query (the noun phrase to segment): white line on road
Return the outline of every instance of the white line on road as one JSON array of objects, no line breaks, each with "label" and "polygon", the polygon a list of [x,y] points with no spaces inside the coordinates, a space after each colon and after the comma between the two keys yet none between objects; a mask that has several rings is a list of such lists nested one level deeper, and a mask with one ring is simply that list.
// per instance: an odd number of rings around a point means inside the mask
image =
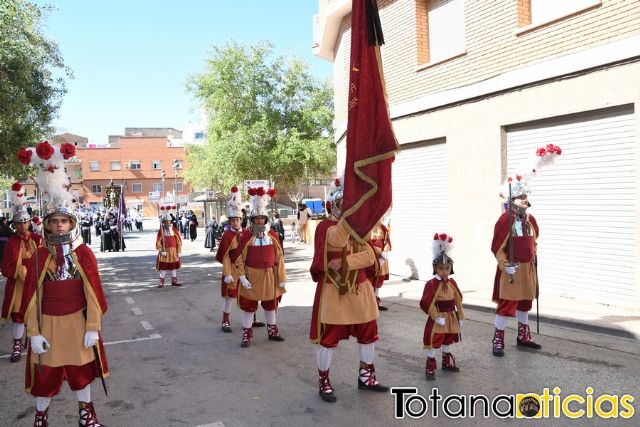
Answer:
[{"label": "white line on road", "polygon": [[141,324],[145,330],[151,330],[155,329],[153,327],[148,321],[144,320],[139,322],[141,323]]},{"label": "white line on road", "polygon": [[142,316],[143,314],[142,310],[141,309],[137,307],[133,307],[132,310],[133,314],[137,316]]},{"label": "white line on road", "polygon": [[220,421],[215,422],[210,424],[195,426],[198,427],[225,427],[225,425]]},{"label": "white line on road", "polygon": [[109,345],[134,342],[138,341],[142,341],[162,338],[160,334],[151,334],[149,337],[137,338],[136,339],[124,340],[109,342],[103,344],[106,345],[104,346]]},{"label": "white line on road", "polygon": [[133,298],[129,297],[126,297],[125,299],[128,304],[134,304],[134,302]]}]

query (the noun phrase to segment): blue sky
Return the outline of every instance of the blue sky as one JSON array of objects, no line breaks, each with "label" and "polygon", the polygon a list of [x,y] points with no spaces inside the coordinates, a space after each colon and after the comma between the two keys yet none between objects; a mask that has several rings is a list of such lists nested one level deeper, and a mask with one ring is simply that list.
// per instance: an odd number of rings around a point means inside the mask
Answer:
[{"label": "blue sky", "polygon": [[232,39],[250,44],[269,39],[275,43],[277,54],[293,54],[309,63],[311,72],[319,78],[331,75],[331,64],[312,55],[312,16],[318,12],[318,0],[235,1],[231,0],[47,0],[37,0],[37,4],[50,4],[56,9],[45,17],[45,34],[57,41],[66,65],[73,71],[74,79],[67,79],[68,93],[64,98],[58,119],[54,123],[60,130],[85,136],[95,143],[106,143],[108,134],[122,134],[125,127],[173,127],[179,129],[189,120],[198,121],[200,115],[197,103],[185,90],[185,81],[190,74],[202,71],[205,58],[212,45],[221,45]]}]

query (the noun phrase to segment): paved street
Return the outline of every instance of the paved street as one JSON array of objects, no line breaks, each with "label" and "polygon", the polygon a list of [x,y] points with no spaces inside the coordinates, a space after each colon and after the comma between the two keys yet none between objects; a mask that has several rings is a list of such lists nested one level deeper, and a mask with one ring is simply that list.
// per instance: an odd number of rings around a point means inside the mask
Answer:
[{"label": "paved street", "polygon": [[[331,378],[339,400],[334,404],[323,403],[318,397],[315,347],[308,342],[309,316],[315,287],[308,272],[311,250],[308,246],[286,246],[288,291],[278,312],[278,321],[285,343],[267,341],[266,328],[255,329],[251,348],[240,349],[240,317],[235,306],[231,314],[233,334],[224,334],[220,328],[222,302],[219,287],[221,267],[203,246],[204,236],[200,229],[197,241],[184,243],[183,267],[178,276],[184,287],[157,289],[154,246],[155,224],[147,221],[145,233],[127,233],[127,252],[97,254],[110,309],[102,322],[111,375],[107,382],[110,396],[106,398],[99,381],[93,382],[92,393],[99,419],[109,426],[309,426],[313,425],[352,426],[425,425],[432,417],[431,405],[423,420],[394,419],[394,397],[390,394],[375,394],[356,390],[358,358],[356,340],[341,343],[333,358]],[[509,325],[505,358],[494,358],[490,352],[494,316],[482,310],[468,310],[461,343],[451,346],[461,370],[459,374],[437,371],[437,381],[428,383],[424,378],[425,357],[421,341],[425,318],[414,299],[398,296],[407,285],[422,288],[422,284],[393,280],[384,290],[389,311],[381,314],[375,363],[379,381],[391,386],[417,387],[421,395],[428,396],[436,386],[442,396],[484,394],[490,399],[500,394],[539,393],[545,388],[559,387],[561,397],[574,393],[586,396],[585,388],[594,387],[593,396],[633,394],[637,399],[632,405],[638,410],[640,357],[636,340],[543,323],[539,340],[544,349],[537,354],[516,350],[514,322]],[[33,399],[24,393],[24,361],[10,365],[7,354],[10,348],[10,325],[1,325],[0,330],[0,426],[31,426],[34,410]],[[51,404],[49,418],[51,427],[78,425],[75,395],[66,388]],[[604,420],[597,418],[572,421],[565,418],[543,420],[544,425],[638,425],[637,414],[634,420]],[[441,412],[438,422],[448,425],[513,425],[516,421],[477,417],[458,420],[445,419]],[[94,252],[99,247],[94,239]]]}]

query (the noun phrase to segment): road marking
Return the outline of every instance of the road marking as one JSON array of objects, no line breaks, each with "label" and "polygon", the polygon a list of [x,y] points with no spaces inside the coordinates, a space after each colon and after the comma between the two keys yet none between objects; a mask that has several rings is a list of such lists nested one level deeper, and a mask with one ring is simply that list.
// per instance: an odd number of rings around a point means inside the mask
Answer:
[{"label": "road marking", "polygon": [[[151,334],[150,336],[146,337],[139,338],[127,340],[123,340],[110,342],[105,342],[104,344],[105,346],[109,345],[126,343],[156,339],[160,339],[162,338],[160,334]],[[0,356],[0,359],[10,358],[11,354],[8,354]],[[28,353],[25,352],[20,353],[24,356]],[[216,424],[212,424],[216,426],[218,425]],[[220,424],[221,427],[224,424]]]},{"label": "road marking", "polygon": [[216,421],[216,422],[210,424],[195,426],[196,427],[225,427],[224,423],[220,421]]},{"label": "road marking", "polygon": [[108,345],[118,344],[134,342],[138,341],[142,341],[162,338],[160,334],[152,334],[148,337],[145,337],[127,340],[123,340],[104,343],[105,346]]},{"label": "road marking", "polygon": [[141,323],[141,324],[145,330],[151,330],[155,329],[153,327],[148,321],[144,320],[139,322]]},{"label": "road marking", "polygon": [[129,297],[126,297],[125,299],[128,304],[134,304],[134,302],[133,298]]},{"label": "road marking", "polygon": [[141,309],[137,307],[133,307],[132,310],[133,314],[137,316],[142,316],[143,314],[142,310]]}]

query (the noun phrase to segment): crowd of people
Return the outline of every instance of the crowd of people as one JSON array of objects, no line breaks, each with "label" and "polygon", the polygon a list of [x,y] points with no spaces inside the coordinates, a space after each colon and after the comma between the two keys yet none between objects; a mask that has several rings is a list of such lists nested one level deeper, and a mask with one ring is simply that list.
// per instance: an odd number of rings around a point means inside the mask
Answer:
[{"label": "crowd of people", "polygon": [[[15,209],[10,226],[0,219],[0,247],[2,273],[7,279],[2,307],[2,317],[13,322],[11,362],[20,361],[26,335],[27,358],[25,388],[35,399],[36,412],[33,426],[48,426],[48,406],[65,380],[75,392],[79,403],[79,426],[100,426],[91,398],[90,386],[94,379],[106,380],[109,371],[101,335],[101,318],[107,307],[96,259],[90,247],[92,225],[101,239],[100,251],[117,251],[126,249],[117,222],[117,212],[111,211],[93,217],[73,207],[65,186],[47,186],[51,180],[47,173],[60,174],[65,170],[47,157],[35,162],[46,193],[43,221],[28,212],[20,184],[16,183],[12,188]],[[357,389],[385,393],[390,389],[379,381],[374,364],[375,344],[379,339],[378,316],[389,309],[381,304],[379,290],[390,276],[387,261],[392,248],[389,228],[379,219],[364,241],[351,236],[342,208],[344,189],[339,179],[333,183],[326,206],[329,216],[317,224],[313,241],[314,253],[309,272],[316,286],[309,326],[309,340],[317,345],[318,393],[324,402],[335,402],[337,397],[329,376],[333,354],[341,341],[353,336],[357,339],[359,362],[357,380]],[[254,329],[265,325],[268,341],[285,342],[277,322],[278,308],[287,291],[287,271],[284,248],[284,226],[278,214],[274,214],[270,225],[267,207],[276,190],[259,187],[249,189],[249,211],[244,210],[240,191],[234,185],[229,194],[226,217],[208,222],[205,243],[222,266],[220,293],[223,303],[221,328],[224,333],[232,333],[231,311],[235,302],[239,309],[242,327],[240,347],[251,347]],[[491,249],[497,261],[493,298],[497,305],[491,352],[496,357],[504,356],[504,330],[509,317],[518,319],[517,346],[538,351],[542,346],[531,339],[528,314],[537,295],[536,242],[540,231],[535,218],[526,211],[530,207],[526,177],[517,175],[510,179],[504,212],[496,222]],[[464,319],[461,289],[453,278],[453,237],[445,233],[435,233],[433,240],[433,278],[426,282],[419,305],[426,315],[423,344],[426,354],[425,376],[427,380],[436,380],[436,349],[442,349],[442,369],[453,372],[460,371],[450,347],[459,341]],[[172,286],[181,286],[176,275],[182,264],[183,239],[195,240],[198,222],[193,210],[175,215],[175,206],[162,206],[156,240],[156,267],[160,288],[165,286],[166,272],[170,273]],[[263,309],[266,325],[255,318],[259,306]],[[307,210],[302,206],[296,219],[301,223]],[[30,154],[35,157],[47,152],[41,147]],[[306,227],[300,227],[302,237],[307,235]]]}]

